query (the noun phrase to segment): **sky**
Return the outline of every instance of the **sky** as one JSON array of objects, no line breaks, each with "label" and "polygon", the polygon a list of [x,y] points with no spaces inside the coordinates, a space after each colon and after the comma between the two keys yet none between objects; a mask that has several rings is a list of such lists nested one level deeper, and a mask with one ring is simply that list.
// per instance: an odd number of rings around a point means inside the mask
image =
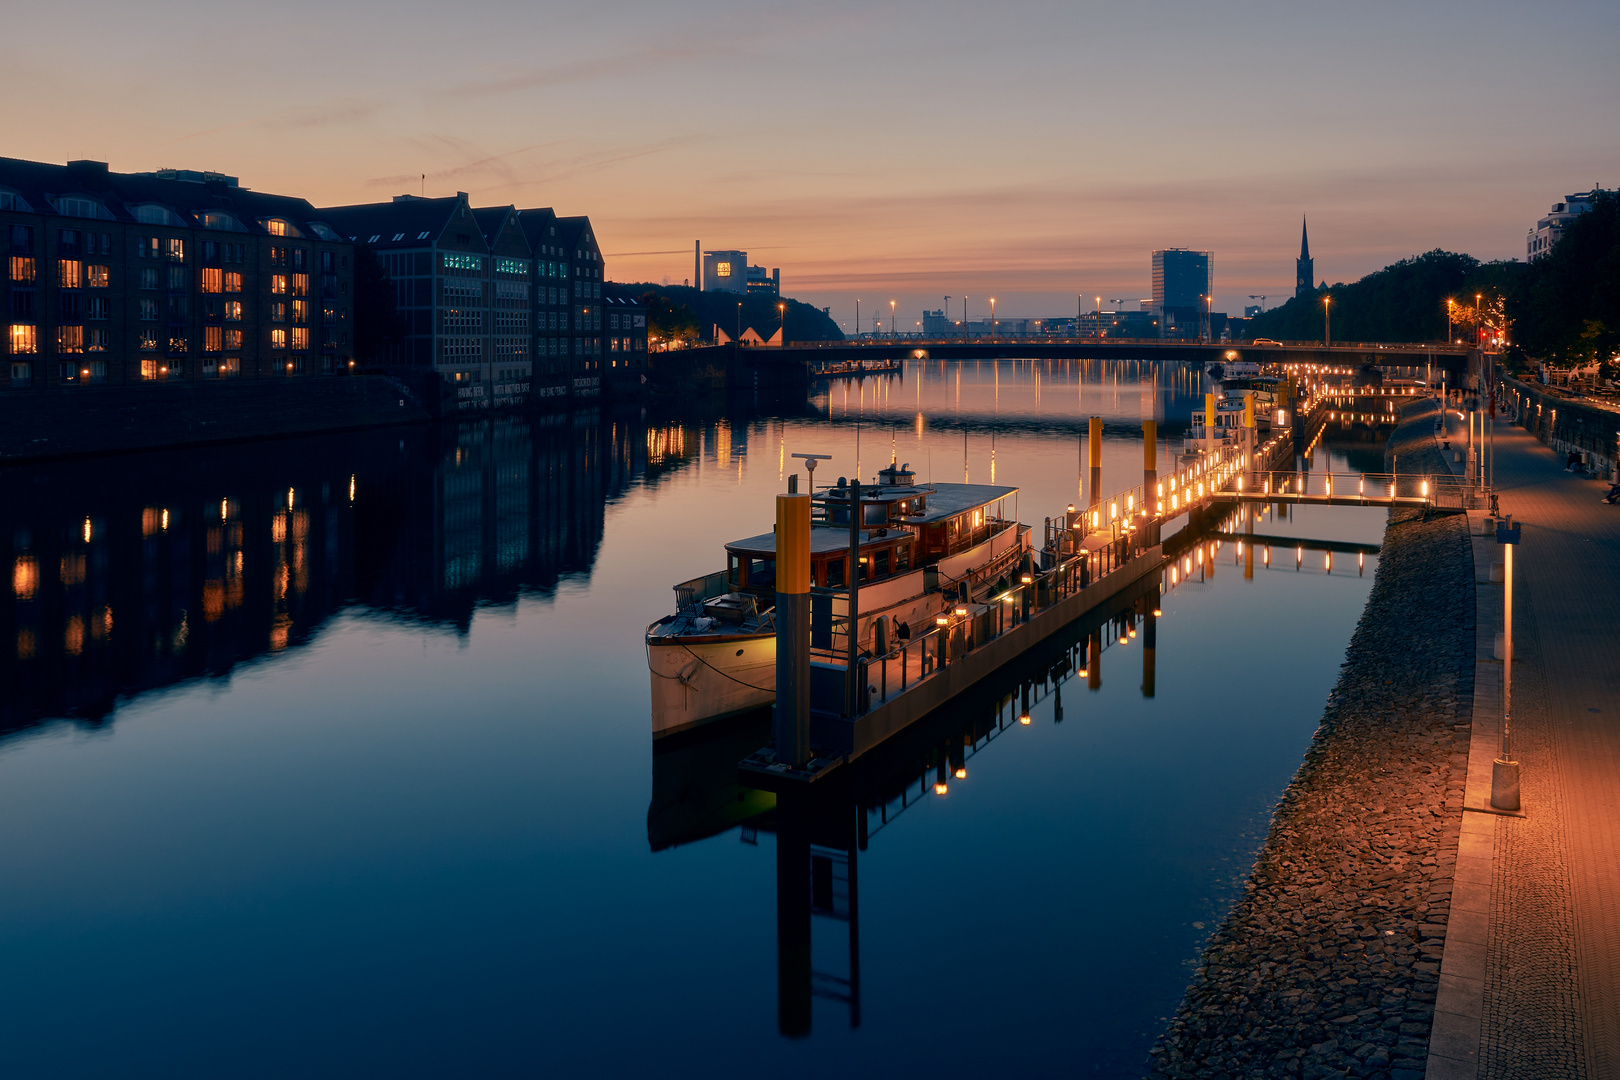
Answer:
[{"label": "sky", "polygon": [[1182,246],[1214,251],[1216,309],[1235,313],[1261,293],[1270,307],[1291,295],[1301,218],[1308,215],[1318,279],[1348,282],[1395,260],[1438,247],[1489,259],[1523,258],[1526,230],[1566,193],[1620,184],[1620,4],[1472,2],[999,3],[792,3],[763,0],[562,3],[230,2],[68,0],[7,11],[0,155],[47,161],[105,159],[117,172],[182,167],[227,172],[249,187],[332,205],[468,191],[476,205],[546,206],[592,217],[613,280],[681,283],[692,275],[692,246],[747,250],[752,263],[781,268],[785,294],[829,309],[846,331],[895,300],[901,330],[948,295],[978,320],[994,295],[998,317],[1054,317],[1149,296],[1151,250]]}]

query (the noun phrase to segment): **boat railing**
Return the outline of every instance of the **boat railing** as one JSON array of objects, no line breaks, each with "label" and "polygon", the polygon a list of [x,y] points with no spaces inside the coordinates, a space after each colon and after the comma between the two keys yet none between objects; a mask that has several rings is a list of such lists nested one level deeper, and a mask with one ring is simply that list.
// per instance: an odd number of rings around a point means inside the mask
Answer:
[{"label": "boat railing", "polygon": [[730,591],[728,571],[722,570],[675,585],[674,589],[677,599],[677,609],[679,613],[700,616],[704,614],[703,605],[705,601],[725,594]]}]

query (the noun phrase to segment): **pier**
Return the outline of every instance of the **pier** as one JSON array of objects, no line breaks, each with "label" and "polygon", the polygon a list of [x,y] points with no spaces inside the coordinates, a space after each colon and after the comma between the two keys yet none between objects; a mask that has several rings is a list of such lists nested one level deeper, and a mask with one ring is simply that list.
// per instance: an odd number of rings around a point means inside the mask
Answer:
[{"label": "pier", "polygon": [[[1011,573],[1001,561],[959,583],[956,602],[930,626],[906,640],[889,641],[885,630],[874,632],[872,649],[812,649],[792,658],[791,631],[778,619],[778,664],[798,663],[805,669],[791,680],[779,675],[778,686],[802,685],[797,705],[777,707],[777,744],[749,755],[738,765],[745,783],[771,791],[816,782],[939,710],[1033,648],[1080,620],[1097,620],[1129,597],[1129,615],[1152,626],[1161,574],[1178,575],[1182,548],[1191,548],[1216,510],[1236,504],[1410,507],[1427,514],[1464,512],[1476,499],[1466,482],[1447,475],[1318,473],[1277,467],[1294,459],[1297,441],[1314,445],[1331,412],[1319,395],[1299,401],[1300,421],[1261,443],[1255,426],[1210,432],[1207,453],[1184,456],[1182,468],[1161,476],[1151,467],[1156,431],[1144,429],[1149,464],[1143,483],[1104,500],[1094,494],[1091,504],[1047,519],[1041,541]],[[1247,544],[1251,570],[1254,550],[1274,544],[1303,548],[1299,541],[1213,531],[1213,537]],[[1343,544],[1322,549],[1365,557],[1375,546]],[[1185,516],[1187,528],[1165,538],[1164,531]],[[1094,638],[1085,651],[1092,660],[1101,643]],[[848,645],[849,613],[845,607],[842,635]]]}]

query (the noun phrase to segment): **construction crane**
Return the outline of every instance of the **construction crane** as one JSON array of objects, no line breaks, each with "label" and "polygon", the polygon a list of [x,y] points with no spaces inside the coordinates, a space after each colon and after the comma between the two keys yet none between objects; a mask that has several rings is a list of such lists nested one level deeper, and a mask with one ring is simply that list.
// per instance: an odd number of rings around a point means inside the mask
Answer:
[{"label": "construction crane", "polygon": [[1250,299],[1256,299],[1260,301],[1260,306],[1262,311],[1266,310],[1264,307],[1267,296],[1263,294],[1259,295],[1251,294],[1247,297]]}]

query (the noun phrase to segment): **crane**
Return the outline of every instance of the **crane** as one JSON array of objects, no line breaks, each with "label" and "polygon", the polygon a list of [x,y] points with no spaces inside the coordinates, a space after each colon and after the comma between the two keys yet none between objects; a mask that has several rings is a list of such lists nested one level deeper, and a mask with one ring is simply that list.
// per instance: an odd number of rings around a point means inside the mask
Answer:
[{"label": "crane", "polygon": [[1249,294],[1248,298],[1252,299],[1256,299],[1260,301],[1261,310],[1264,311],[1264,305],[1268,295],[1260,294],[1261,295]]}]

